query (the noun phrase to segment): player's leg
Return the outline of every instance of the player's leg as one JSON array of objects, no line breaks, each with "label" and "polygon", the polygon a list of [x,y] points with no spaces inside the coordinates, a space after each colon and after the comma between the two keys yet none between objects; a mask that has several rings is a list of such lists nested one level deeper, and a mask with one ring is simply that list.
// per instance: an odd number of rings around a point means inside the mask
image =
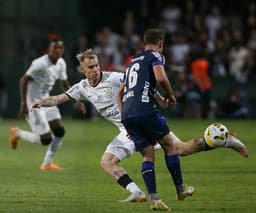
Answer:
[{"label": "player's leg", "polygon": [[214,149],[210,147],[209,147],[202,138],[195,138],[197,139],[192,139],[188,141],[184,142],[180,142],[174,145],[176,147],[177,147],[178,152],[177,153],[181,156],[186,156],[190,155],[203,151],[208,151]]},{"label": "player's leg", "polygon": [[141,152],[143,159],[141,171],[143,179],[150,197],[150,208],[153,210],[163,210],[167,211],[171,209],[160,199],[160,198],[157,192],[156,181],[154,164],[155,156],[154,148],[153,144],[150,144],[149,142],[142,132],[145,126],[150,124],[150,122],[148,122],[143,118],[138,118],[134,119],[130,119],[123,122],[130,136],[134,142],[136,147],[136,150]]},{"label": "player's leg", "polygon": [[124,168],[119,165],[118,164],[119,160],[117,157],[110,153],[105,152],[102,157],[101,160],[101,166],[106,173],[107,173],[115,179],[117,183],[128,191],[132,193],[131,194],[127,199],[121,200],[119,201],[124,202],[145,202],[146,200],[146,196],[145,194],[130,177],[129,175]]},{"label": "player's leg", "polygon": [[51,121],[49,123],[51,127],[53,134],[51,143],[50,143],[46,152],[41,166],[41,170],[62,170],[63,168],[59,166],[55,163],[53,163],[53,159],[62,144],[62,139],[65,133],[65,130],[61,123],[59,119]]},{"label": "player's leg", "polygon": [[161,144],[165,154],[165,159],[166,165],[171,175],[176,188],[177,196],[178,200],[183,200],[188,196],[192,196],[195,190],[193,186],[186,187],[183,182],[181,168],[180,164],[179,155],[178,155],[171,137],[170,134],[166,134],[163,138],[159,140],[160,145]]},{"label": "player's leg", "polygon": [[142,157],[143,155],[142,171],[142,175],[148,191],[150,196],[150,208],[153,210],[160,210],[169,211],[172,209],[162,201],[159,196],[157,192],[156,183],[155,170],[154,166],[155,156],[154,146],[151,145],[146,147],[141,151]]},{"label": "player's leg", "polygon": [[12,148],[15,149],[17,148],[17,144],[19,139],[29,142],[34,144],[47,145],[51,142],[52,138],[50,132],[50,128],[47,121],[45,114],[45,111],[42,109],[36,109],[31,112],[29,112],[29,115],[27,121],[30,126],[32,130],[32,131],[23,130],[18,128],[19,127],[14,126],[10,128],[10,135],[9,142]]},{"label": "player's leg", "polygon": [[41,166],[41,170],[59,170],[63,169],[55,163],[52,162],[53,159],[56,154],[57,150],[58,151],[62,144],[62,138],[63,138],[65,134],[65,130],[61,122],[61,116],[59,111],[57,107],[51,107],[46,109],[46,117],[48,121],[53,134],[52,137],[51,143],[49,145],[44,158],[43,162]]},{"label": "player's leg", "polygon": [[130,192],[131,192],[131,195],[126,199],[120,201],[123,202],[145,202],[146,200],[146,195],[129,176],[125,169],[120,166],[119,163],[121,160],[129,156],[134,153],[135,149],[133,142],[127,137],[127,133],[120,133],[107,147],[103,155],[102,156],[100,164],[104,171],[114,178],[120,186],[121,186]]},{"label": "player's leg", "polygon": [[170,132],[170,135],[174,143],[174,148],[179,155],[182,156],[186,156],[194,154],[198,152],[205,151],[215,150],[217,148],[230,148],[234,150],[245,157],[248,157],[248,151],[244,143],[239,140],[234,133],[230,132],[226,140],[226,143],[222,144],[217,144],[213,146],[208,145],[206,141],[202,138],[191,139],[191,140],[184,142],[179,139],[173,132]]},{"label": "player's leg", "polygon": [[191,196],[194,192],[194,187],[188,187],[187,189],[183,183],[181,168],[180,164],[179,155],[177,154],[177,150],[175,150],[174,145],[176,141],[174,141],[170,134],[169,135],[170,130],[164,118],[161,114],[162,113],[158,112],[147,117],[147,121],[145,117],[143,122],[148,124],[143,126],[144,130],[145,137],[152,138],[152,140],[157,140],[161,145],[164,151],[165,157],[165,162],[174,184],[176,188],[177,193],[177,197],[179,200],[183,200],[186,196]]},{"label": "player's leg", "polygon": [[211,150],[215,148],[213,148],[207,145],[207,143],[202,139],[204,138],[198,138],[192,139],[188,141],[184,142],[179,139],[173,132],[169,132],[170,136],[173,142],[174,149],[177,154],[181,156],[185,156],[194,154],[198,152]]}]

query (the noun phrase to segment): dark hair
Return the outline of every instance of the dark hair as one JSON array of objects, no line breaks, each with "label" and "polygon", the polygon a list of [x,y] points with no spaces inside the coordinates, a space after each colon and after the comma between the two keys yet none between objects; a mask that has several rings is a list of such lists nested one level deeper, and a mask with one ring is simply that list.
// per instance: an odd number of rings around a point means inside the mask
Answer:
[{"label": "dark hair", "polygon": [[151,28],[151,29],[146,30],[143,37],[144,43],[145,44],[156,44],[160,41],[163,41],[164,39],[164,34],[163,30],[155,28]]}]

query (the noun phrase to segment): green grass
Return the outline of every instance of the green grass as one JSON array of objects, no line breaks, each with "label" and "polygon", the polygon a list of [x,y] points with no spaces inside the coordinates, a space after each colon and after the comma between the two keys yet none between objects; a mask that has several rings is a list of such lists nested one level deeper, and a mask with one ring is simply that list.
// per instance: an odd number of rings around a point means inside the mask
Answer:
[{"label": "green grass", "polygon": [[[0,213],[76,213],[105,212],[113,213],[150,212],[148,203],[139,204],[135,203],[118,203],[117,200],[125,198],[129,193],[116,184],[99,166],[100,157],[106,146],[117,133],[117,129],[111,124],[106,121],[94,122],[68,119],[64,119],[66,134],[63,145],[55,159],[61,166],[66,168],[62,171],[51,171],[43,172],[39,170],[46,148],[20,141],[17,150],[11,150],[8,144],[9,126],[14,124],[25,129],[30,129],[25,121],[11,120],[0,120]],[[223,123],[236,132],[246,143],[251,154],[247,160],[230,149],[219,149],[208,152],[202,152],[192,156],[181,158],[184,182],[194,185],[196,189],[196,194],[182,202],[176,200],[174,187],[163,161],[162,151],[157,151],[156,166],[156,171],[158,186],[158,191],[162,199],[168,203],[174,212],[213,212],[230,212],[234,213],[256,212],[256,168],[255,164],[256,134],[256,124],[254,120],[241,121],[224,120]],[[185,140],[195,137],[201,136],[204,129],[211,121],[185,121],[175,120],[169,122],[172,129],[178,136]],[[144,184],[140,173],[141,161],[140,153],[137,153],[130,158],[126,159],[121,163],[135,181],[145,190]]]}]

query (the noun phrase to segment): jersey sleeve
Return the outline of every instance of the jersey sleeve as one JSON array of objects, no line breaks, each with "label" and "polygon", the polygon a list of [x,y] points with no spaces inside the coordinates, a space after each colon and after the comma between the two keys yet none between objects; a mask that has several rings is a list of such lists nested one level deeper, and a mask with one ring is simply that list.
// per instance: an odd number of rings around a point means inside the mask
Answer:
[{"label": "jersey sleeve", "polygon": [[65,61],[63,61],[65,60],[61,58],[60,64],[61,70],[60,68],[59,79],[62,80],[67,80],[68,76],[67,78],[67,66]]},{"label": "jersey sleeve", "polygon": [[32,77],[33,79],[34,77],[37,73],[39,71],[43,69],[43,64],[41,63],[37,60],[35,61],[33,61],[30,66],[26,72],[26,75],[28,75]]},{"label": "jersey sleeve", "polygon": [[81,100],[80,85],[78,82],[77,84],[75,84],[65,92],[71,99],[76,101]]},{"label": "jersey sleeve", "polygon": [[126,72],[124,72],[121,79],[121,83],[125,83],[126,81]]},{"label": "jersey sleeve", "polygon": [[152,53],[152,66],[159,65],[163,65],[163,67],[165,63],[165,59],[163,55],[158,52],[154,51]]},{"label": "jersey sleeve", "polygon": [[111,75],[111,81],[113,86],[118,87],[119,87],[120,83],[122,83],[122,81],[124,77],[123,75],[125,74],[118,72],[112,72]]}]

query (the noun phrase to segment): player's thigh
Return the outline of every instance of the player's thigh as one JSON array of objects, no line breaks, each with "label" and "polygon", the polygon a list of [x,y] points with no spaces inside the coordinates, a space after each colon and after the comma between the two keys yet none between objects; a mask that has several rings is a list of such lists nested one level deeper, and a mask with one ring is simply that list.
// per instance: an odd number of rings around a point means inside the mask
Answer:
[{"label": "player's thigh", "polygon": [[55,129],[61,127],[62,125],[61,120],[61,116],[60,112],[58,108],[54,106],[55,107],[51,107],[47,108],[46,115],[46,117],[50,125],[51,129]]},{"label": "player's thigh", "polygon": [[149,115],[143,119],[144,121],[144,127],[142,128],[146,129],[144,131],[147,137],[152,140],[155,141],[164,137],[167,135],[169,135],[170,130],[165,119],[161,113],[159,112],[157,112],[150,115]]},{"label": "player's thigh", "polygon": [[136,148],[137,151],[141,151],[145,148],[150,145],[155,145],[156,141],[157,141],[167,135],[168,135],[170,130],[164,118],[161,114],[160,112],[154,112],[154,113],[144,116],[123,121],[124,124],[127,130],[135,144]]},{"label": "player's thigh", "polygon": [[170,134],[167,134],[165,135],[157,141],[163,146],[174,147],[176,148],[178,145],[180,146],[181,144],[174,144],[172,137],[171,138]]},{"label": "player's thigh", "polygon": [[109,144],[106,149],[105,152],[105,153],[109,153],[113,155],[120,161],[125,158],[129,157],[131,155],[129,150],[123,147],[117,147],[112,145],[114,144]]},{"label": "player's thigh", "polygon": [[27,121],[31,128],[33,132],[34,132],[40,135],[44,135],[50,132],[50,127],[46,117],[46,113],[43,107],[39,109],[34,109],[31,111],[30,111],[28,116]]},{"label": "player's thigh", "polygon": [[146,147],[154,143],[150,139],[149,141],[146,135],[144,134],[144,130],[141,123],[137,122],[138,120],[135,118],[131,118],[133,119],[130,119],[123,121],[123,123],[130,137],[134,143],[135,145],[136,151],[141,151]]},{"label": "player's thigh", "polygon": [[125,149],[129,157],[131,155],[135,152],[135,145],[134,143],[128,135],[127,131],[125,130],[121,131],[120,132],[112,141],[111,144],[116,147],[120,148]]},{"label": "player's thigh", "polygon": [[[113,140],[107,147],[105,151],[105,153],[109,153],[115,156],[118,160],[117,162],[122,160],[123,159],[128,157],[133,154],[135,150],[135,146],[134,146],[133,142],[130,141],[130,139],[119,140],[123,137],[121,135],[121,138],[117,136],[117,137],[113,139]],[[126,141],[129,144],[125,144]]]}]

